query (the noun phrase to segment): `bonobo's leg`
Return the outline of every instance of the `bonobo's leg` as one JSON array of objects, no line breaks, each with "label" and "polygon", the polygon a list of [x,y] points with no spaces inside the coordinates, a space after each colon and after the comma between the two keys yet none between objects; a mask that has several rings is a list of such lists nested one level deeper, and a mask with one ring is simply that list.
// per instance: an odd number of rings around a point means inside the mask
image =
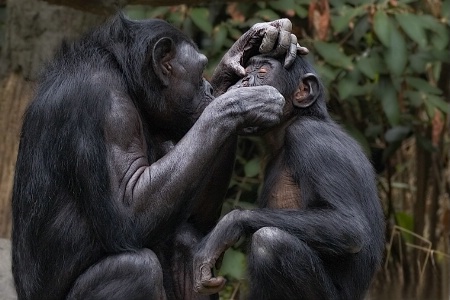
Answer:
[{"label": "bonobo's leg", "polygon": [[200,243],[202,236],[190,223],[185,223],[178,228],[173,238],[165,243],[159,245],[155,251],[157,254],[161,263],[164,275],[164,284],[168,300],[210,300],[219,299],[218,294],[208,295],[204,295],[194,292],[193,285],[193,254],[195,253],[197,245]]},{"label": "bonobo's leg", "polygon": [[109,300],[134,299],[138,300],[143,299],[162,300],[166,299],[165,292],[163,286],[163,278],[161,266],[155,254],[150,249],[143,249],[134,253],[125,253],[109,256],[91,267],[77,279],[67,298],[69,300],[75,299],[92,300],[102,299]]},{"label": "bonobo's leg", "polygon": [[264,227],[253,233],[249,258],[250,294],[249,299],[253,300],[302,299],[328,299],[337,299],[337,293],[331,280],[326,273],[321,261],[317,254],[302,241],[290,234],[277,228],[271,227]]}]

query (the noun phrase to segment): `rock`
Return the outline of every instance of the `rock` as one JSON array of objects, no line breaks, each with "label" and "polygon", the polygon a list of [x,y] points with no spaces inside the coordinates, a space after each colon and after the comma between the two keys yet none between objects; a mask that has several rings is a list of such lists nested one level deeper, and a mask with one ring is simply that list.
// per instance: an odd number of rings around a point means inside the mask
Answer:
[{"label": "rock", "polygon": [[5,239],[0,239],[0,300],[17,300],[17,295],[15,291],[11,270],[11,244],[9,240]]}]

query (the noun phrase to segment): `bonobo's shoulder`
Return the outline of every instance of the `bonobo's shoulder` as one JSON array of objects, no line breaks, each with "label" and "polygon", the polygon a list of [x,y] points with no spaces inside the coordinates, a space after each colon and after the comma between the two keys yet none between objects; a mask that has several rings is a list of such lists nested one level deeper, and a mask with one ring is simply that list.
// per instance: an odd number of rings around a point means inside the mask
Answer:
[{"label": "bonobo's shoulder", "polygon": [[107,122],[115,128],[121,127],[122,124],[126,126],[131,124],[137,122],[139,118],[139,114],[134,104],[127,94],[117,90],[113,90],[109,92],[108,106],[106,118]]},{"label": "bonobo's shoulder", "polygon": [[348,134],[344,131],[342,127],[332,120],[328,119],[308,118],[304,117],[298,119],[289,126],[288,130],[291,137],[300,139],[300,137],[303,141],[307,140],[311,142],[317,141],[319,137],[334,139],[349,138]]},{"label": "bonobo's shoulder", "polygon": [[338,124],[331,119],[325,120],[310,118],[305,118],[297,120],[288,129],[286,138],[289,145],[296,148],[300,151],[311,151],[318,155],[323,154],[325,155],[340,156],[364,154],[359,144]]}]

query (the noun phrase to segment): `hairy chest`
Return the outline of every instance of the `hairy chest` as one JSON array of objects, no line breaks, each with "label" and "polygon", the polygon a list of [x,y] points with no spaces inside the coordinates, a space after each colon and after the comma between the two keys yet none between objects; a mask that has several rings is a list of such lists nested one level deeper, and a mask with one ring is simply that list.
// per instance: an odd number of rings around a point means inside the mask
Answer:
[{"label": "hairy chest", "polygon": [[273,209],[297,209],[301,208],[301,197],[300,188],[297,182],[295,182],[293,178],[289,169],[284,168],[280,170],[272,170],[276,173],[271,174],[271,180],[267,182],[264,189],[265,207]]}]

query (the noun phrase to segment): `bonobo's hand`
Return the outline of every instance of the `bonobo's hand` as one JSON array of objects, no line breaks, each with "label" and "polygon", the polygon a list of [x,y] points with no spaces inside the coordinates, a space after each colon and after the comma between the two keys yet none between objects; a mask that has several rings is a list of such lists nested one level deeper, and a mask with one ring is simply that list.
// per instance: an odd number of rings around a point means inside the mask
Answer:
[{"label": "bonobo's hand", "polygon": [[225,278],[221,276],[213,277],[212,270],[218,258],[214,257],[208,257],[204,251],[199,251],[194,257],[193,265],[194,289],[195,292],[208,295],[217,293],[222,290],[226,282]]},{"label": "bonobo's hand", "polygon": [[297,54],[304,55],[308,54],[308,49],[300,46],[297,42],[297,37],[291,33],[292,27],[290,20],[286,19],[280,19],[272,22],[262,23],[258,23],[253,26],[237,40],[225,55],[217,67],[212,77],[211,82],[216,96],[220,95],[226,91],[228,87],[235,83],[240,78],[246,75],[243,67],[249,58],[260,53],[266,53],[273,56],[285,56],[284,66],[287,68],[293,63]]},{"label": "bonobo's hand", "polygon": [[239,241],[240,237],[244,234],[241,221],[245,219],[246,214],[242,214],[240,210],[233,210],[224,216],[215,227],[202,241],[199,245],[197,251],[194,256],[193,265],[194,289],[196,292],[204,294],[211,294],[219,292],[223,287],[225,283],[225,279],[220,276],[214,278],[211,270],[214,266],[219,267],[223,253],[230,247]]},{"label": "bonobo's hand", "polygon": [[253,127],[261,129],[270,128],[280,123],[283,112],[283,108],[285,101],[283,97],[276,88],[269,86],[257,86],[253,87],[246,87],[238,89],[233,89],[218,97],[206,108],[210,113],[220,117],[220,123],[226,126],[230,126],[229,130],[242,133],[245,128]]}]

